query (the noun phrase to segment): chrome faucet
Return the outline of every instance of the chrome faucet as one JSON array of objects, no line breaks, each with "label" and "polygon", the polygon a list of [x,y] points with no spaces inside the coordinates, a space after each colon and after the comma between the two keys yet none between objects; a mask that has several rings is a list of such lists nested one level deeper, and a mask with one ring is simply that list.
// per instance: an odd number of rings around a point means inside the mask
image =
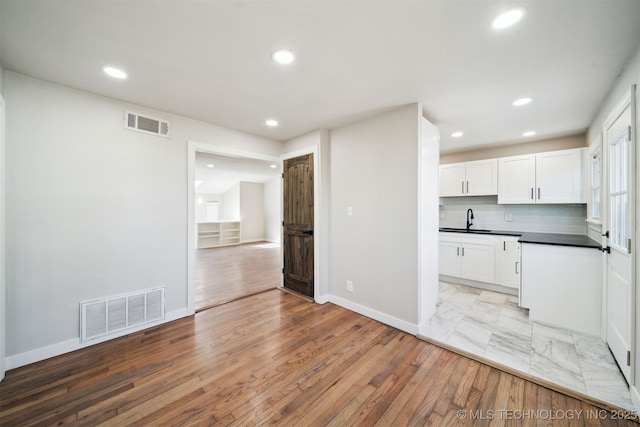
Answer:
[{"label": "chrome faucet", "polygon": [[473,225],[472,219],[473,221],[474,217],[472,209],[468,209],[467,212],[466,229],[469,230],[471,225]]}]

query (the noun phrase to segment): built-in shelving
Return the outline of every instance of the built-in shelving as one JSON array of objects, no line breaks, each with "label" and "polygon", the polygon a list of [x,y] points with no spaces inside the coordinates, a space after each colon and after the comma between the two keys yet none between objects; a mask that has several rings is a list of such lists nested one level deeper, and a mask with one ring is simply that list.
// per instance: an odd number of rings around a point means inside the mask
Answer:
[{"label": "built-in shelving", "polygon": [[207,248],[239,244],[240,242],[240,221],[219,221],[217,222],[207,222],[197,223],[197,248]]}]

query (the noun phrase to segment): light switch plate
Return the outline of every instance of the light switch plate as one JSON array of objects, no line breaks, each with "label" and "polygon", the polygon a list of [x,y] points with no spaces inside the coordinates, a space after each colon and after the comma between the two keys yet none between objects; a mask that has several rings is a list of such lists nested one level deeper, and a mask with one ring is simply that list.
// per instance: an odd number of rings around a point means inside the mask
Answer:
[{"label": "light switch plate", "polygon": [[350,206],[348,207],[347,208],[347,216],[352,216],[353,214],[353,210],[351,206]]}]

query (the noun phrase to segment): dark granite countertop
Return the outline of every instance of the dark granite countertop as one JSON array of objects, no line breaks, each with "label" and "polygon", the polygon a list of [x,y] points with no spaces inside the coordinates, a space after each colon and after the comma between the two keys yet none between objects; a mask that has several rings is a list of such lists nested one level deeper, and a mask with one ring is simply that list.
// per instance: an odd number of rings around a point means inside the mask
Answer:
[{"label": "dark granite countertop", "polygon": [[590,238],[585,235],[575,235],[546,233],[530,233],[523,233],[519,240],[520,243],[542,244],[564,246],[571,246],[588,248],[601,249],[601,244]]},{"label": "dark granite countertop", "polygon": [[440,228],[439,231],[444,232],[450,232],[476,234],[501,235],[519,237],[519,243],[540,244],[579,247],[599,249],[602,245],[585,235],[576,235],[549,233],[521,232],[513,231],[489,230],[477,230],[472,229],[468,230],[461,228]]}]

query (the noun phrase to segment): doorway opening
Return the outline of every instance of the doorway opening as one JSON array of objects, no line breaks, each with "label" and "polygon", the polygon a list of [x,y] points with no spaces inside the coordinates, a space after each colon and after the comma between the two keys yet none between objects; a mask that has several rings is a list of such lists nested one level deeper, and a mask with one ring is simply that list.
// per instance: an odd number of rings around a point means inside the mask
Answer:
[{"label": "doorway opening", "polygon": [[282,254],[281,249],[281,162],[279,158],[246,152],[189,141],[189,152],[188,175],[189,179],[188,298],[189,308],[192,313],[279,287],[281,283]]}]

